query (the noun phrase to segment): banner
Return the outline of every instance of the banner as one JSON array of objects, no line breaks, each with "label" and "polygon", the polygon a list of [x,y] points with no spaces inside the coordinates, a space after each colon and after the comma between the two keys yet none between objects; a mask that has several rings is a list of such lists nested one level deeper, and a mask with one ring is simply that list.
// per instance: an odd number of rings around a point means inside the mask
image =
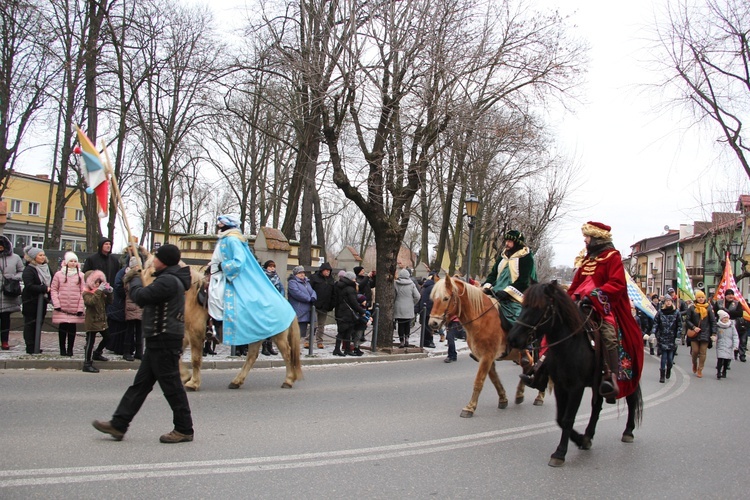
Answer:
[{"label": "banner", "polygon": [[627,271],[625,272],[627,287],[627,292],[632,304],[638,309],[645,313],[649,318],[653,319],[657,312],[648,298],[633,280]]},{"label": "banner", "polygon": [[692,284],[689,276],[687,272],[683,261],[678,249],[676,262],[677,266],[677,285],[679,293],[679,298],[684,299],[689,299],[694,301],[695,299],[692,288]]},{"label": "banner", "polygon": [[95,194],[99,207],[99,217],[104,218],[108,216],[109,193],[109,184],[107,174],[98,152],[94,145],[80,128],[76,126],[77,135],[80,143],[80,148],[76,148],[75,152],[83,157],[84,161],[84,167],[81,171],[85,179],[87,185],[86,192],[89,194]]},{"label": "banner", "polygon": [[732,289],[735,294],[735,299],[740,302],[745,312],[750,316],[750,308],[744,298],[741,294],[736,284],[732,271],[732,266],[730,260],[729,254],[727,251],[726,255],[724,273],[721,281],[717,287],[716,291],[712,299],[714,301],[723,300],[727,289]]}]

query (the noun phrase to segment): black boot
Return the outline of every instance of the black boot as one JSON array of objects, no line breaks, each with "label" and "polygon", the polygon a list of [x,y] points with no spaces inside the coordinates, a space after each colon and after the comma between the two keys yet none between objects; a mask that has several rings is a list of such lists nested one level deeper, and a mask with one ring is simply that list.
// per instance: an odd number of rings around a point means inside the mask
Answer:
[{"label": "black boot", "polygon": [[548,381],[548,375],[544,365],[545,356],[543,356],[528,370],[528,372],[520,375],[521,380],[529,387],[541,391],[545,391]]},{"label": "black boot", "polygon": [[619,393],[619,388],[617,384],[617,375],[619,371],[619,354],[617,349],[610,351],[606,351],[606,370],[599,388],[599,392],[605,399],[607,403],[614,404]]},{"label": "black boot", "polygon": [[61,331],[57,334],[59,335],[59,340],[60,356],[67,356],[67,351],[65,345],[67,335],[65,331]]},{"label": "black boot", "polygon": [[350,341],[342,341],[342,349],[343,355],[350,355]]},{"label": "black boot", "polygon": [[672,365],[672,363],[667,363],[666,375],[666,379],[670,379],[671,375]]},{"label": "black boot", "polygon": [[342,341],[341,340],[337,338],[335,342],[335,346],[334,351],[331,353],[336,356],[345,356],[345,354],[340,350]]},{"label": "black boot", "polygon": [[665,370],[663,369],[660,370],[660,375],[659,382],[661,383],[665,383]]},{"label": "black boot", "polygon": [[271,355],[268,349],[268,341],[263,341],[262,343],[262,347],[261,354],[265,356],[269,356]]},{"label": "black boot", "polygon": [[275,350],[273,345],[273,341],[269,340],[266,341],[267,345],[267,348],[270,355],[277,355],[280,353],[279,352]]},{"label": "black boot", "polygon": [[86,342],[84,356],[85,354],[85,359],[82,371],[89,373],[97,373],[100,371],[93,366],[93,355],[96,332],[86,332]]}]

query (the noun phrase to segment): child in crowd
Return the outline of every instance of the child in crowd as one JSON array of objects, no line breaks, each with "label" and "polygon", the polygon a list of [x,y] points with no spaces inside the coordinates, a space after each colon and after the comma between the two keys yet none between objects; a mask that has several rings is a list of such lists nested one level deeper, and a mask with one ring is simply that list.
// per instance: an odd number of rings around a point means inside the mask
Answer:
[{"label": "child in crowd", "polygon": [[[281,279],[277,273],[276,268],[276,263],[272,260],[268,260],[262,266],[267,277],[283,297],[285,294],[285,290]],[[279,353],[274,349],[273,342],[269,339],[265,339],[262,344],[262,349],[261,353],[266,356],[276,355]]]},{"label": "child in crowd", "polygon": [[[82,371],[90,373],[99,373],[98,369],[93,366],[93,360],[102,361],[109,361],[102,354],[107,338],[108,328],[106,310],[106,305],[113,302],[113,289],[106,281],[106,277],[102,271],[96,270],[90,270],[85,273],[85,288],[82,295],[86,311],[84,324],[86,332],[85,361]],[[93,350],[97,332],[102,335],[102,339],[96,351]]]},{"label": "child in crowd", "polygon": [[664,298],[661,308],[657,313],[653,322],[652,333],[656,336],[657,344],[659,347],[661,358],[660,376],[659,383],[665,383],[665,378],[670,379],[676,345],[676,339],[680,336],[682,329],[682,321],[680,313],[675,307],[671,297],[667,294]]},{"label": "child in crowd", "polygon": [[726,374],[729,363],[733,356],[734,351],[739,348],[739,338],[733,321],[729,319],[729,314],[723,310],[718,310],[717,332],[715,340],[717,357],[717,379],[726,378]]},{"label": "child in crowd", "polygon": [[82,294],[84,290],[84,276],[80,269],[78,258],[75,253],[69,251],[65,253],[61,268],[53,277],[50,287],[51,301],[53,306],[52,323],[58,325],[60,356],[72,357],[76,332],[76,325],[84,322],[84,306]]}]

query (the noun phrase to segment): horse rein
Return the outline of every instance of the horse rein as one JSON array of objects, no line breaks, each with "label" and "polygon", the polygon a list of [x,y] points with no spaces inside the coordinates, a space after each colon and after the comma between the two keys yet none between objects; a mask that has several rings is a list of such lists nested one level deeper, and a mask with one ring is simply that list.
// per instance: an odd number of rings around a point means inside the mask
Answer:
[{"label": "horse rein", "polygon": [[[493,310],[498,311],[498,310],[493,303],[489,308],[486,309],[476,317],[470,320],[465,322],[461,322],[462,326],[465,326],[473,322],[478,320],[490,311]],[[452,293],[450,297],[448,306],[446,308],[442,318],[442,323],[445,324],[451,303],[459,295]],[[454,316],[459,316],[461,311],[460,301],[457,301],[457,310]],[[464,288],[464,293],[466,293],[466,288]]]},{"label": "horse rein", "polygon": [[[553,310],[552,304],[549,304],[544,313],[536,325],[530,325],[517,320],[515,322],[531,330],[533,339],[531,343],[532,347],[528,350],[534,351],[538,351],[542,349],[542,346],[534,346],[534,344],[537,340],[535,333],[539,327],[552,320],[556,314],[554,311],[552,315],[548,315],[549,312]],[[589,322],[593,313],[593,308],[589,308],[589,312],[587,314],[580,327],[574,330],[569,334],[561,339],[546,345],[545,348],[550,348],[566,341],[584,330],[585,327]]]}]

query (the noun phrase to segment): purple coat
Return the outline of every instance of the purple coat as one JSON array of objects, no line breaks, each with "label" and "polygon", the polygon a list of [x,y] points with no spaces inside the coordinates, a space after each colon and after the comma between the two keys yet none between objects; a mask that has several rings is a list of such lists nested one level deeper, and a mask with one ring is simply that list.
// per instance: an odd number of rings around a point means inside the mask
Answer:
[{"label": "purple coat", "polygon": [[301,279],[293,275],[289,277],[287,289],[288,299],[296,314],[299,323],[309,323],[311,320],[311,309],[317,298],[316,292],[312,288],[310,281],[307,277]]},{"label": "purple coat", "polygon": [[55,274],[51,282],[50,289],[51,300],[54,310],[52,316],[52,320],[53,324],[70,323],[76,324],[84,323],[84,304],[82,294],[85,282],[83,274],[76,267],[75,272],[65,273],[70,268],[63,268]]}]

